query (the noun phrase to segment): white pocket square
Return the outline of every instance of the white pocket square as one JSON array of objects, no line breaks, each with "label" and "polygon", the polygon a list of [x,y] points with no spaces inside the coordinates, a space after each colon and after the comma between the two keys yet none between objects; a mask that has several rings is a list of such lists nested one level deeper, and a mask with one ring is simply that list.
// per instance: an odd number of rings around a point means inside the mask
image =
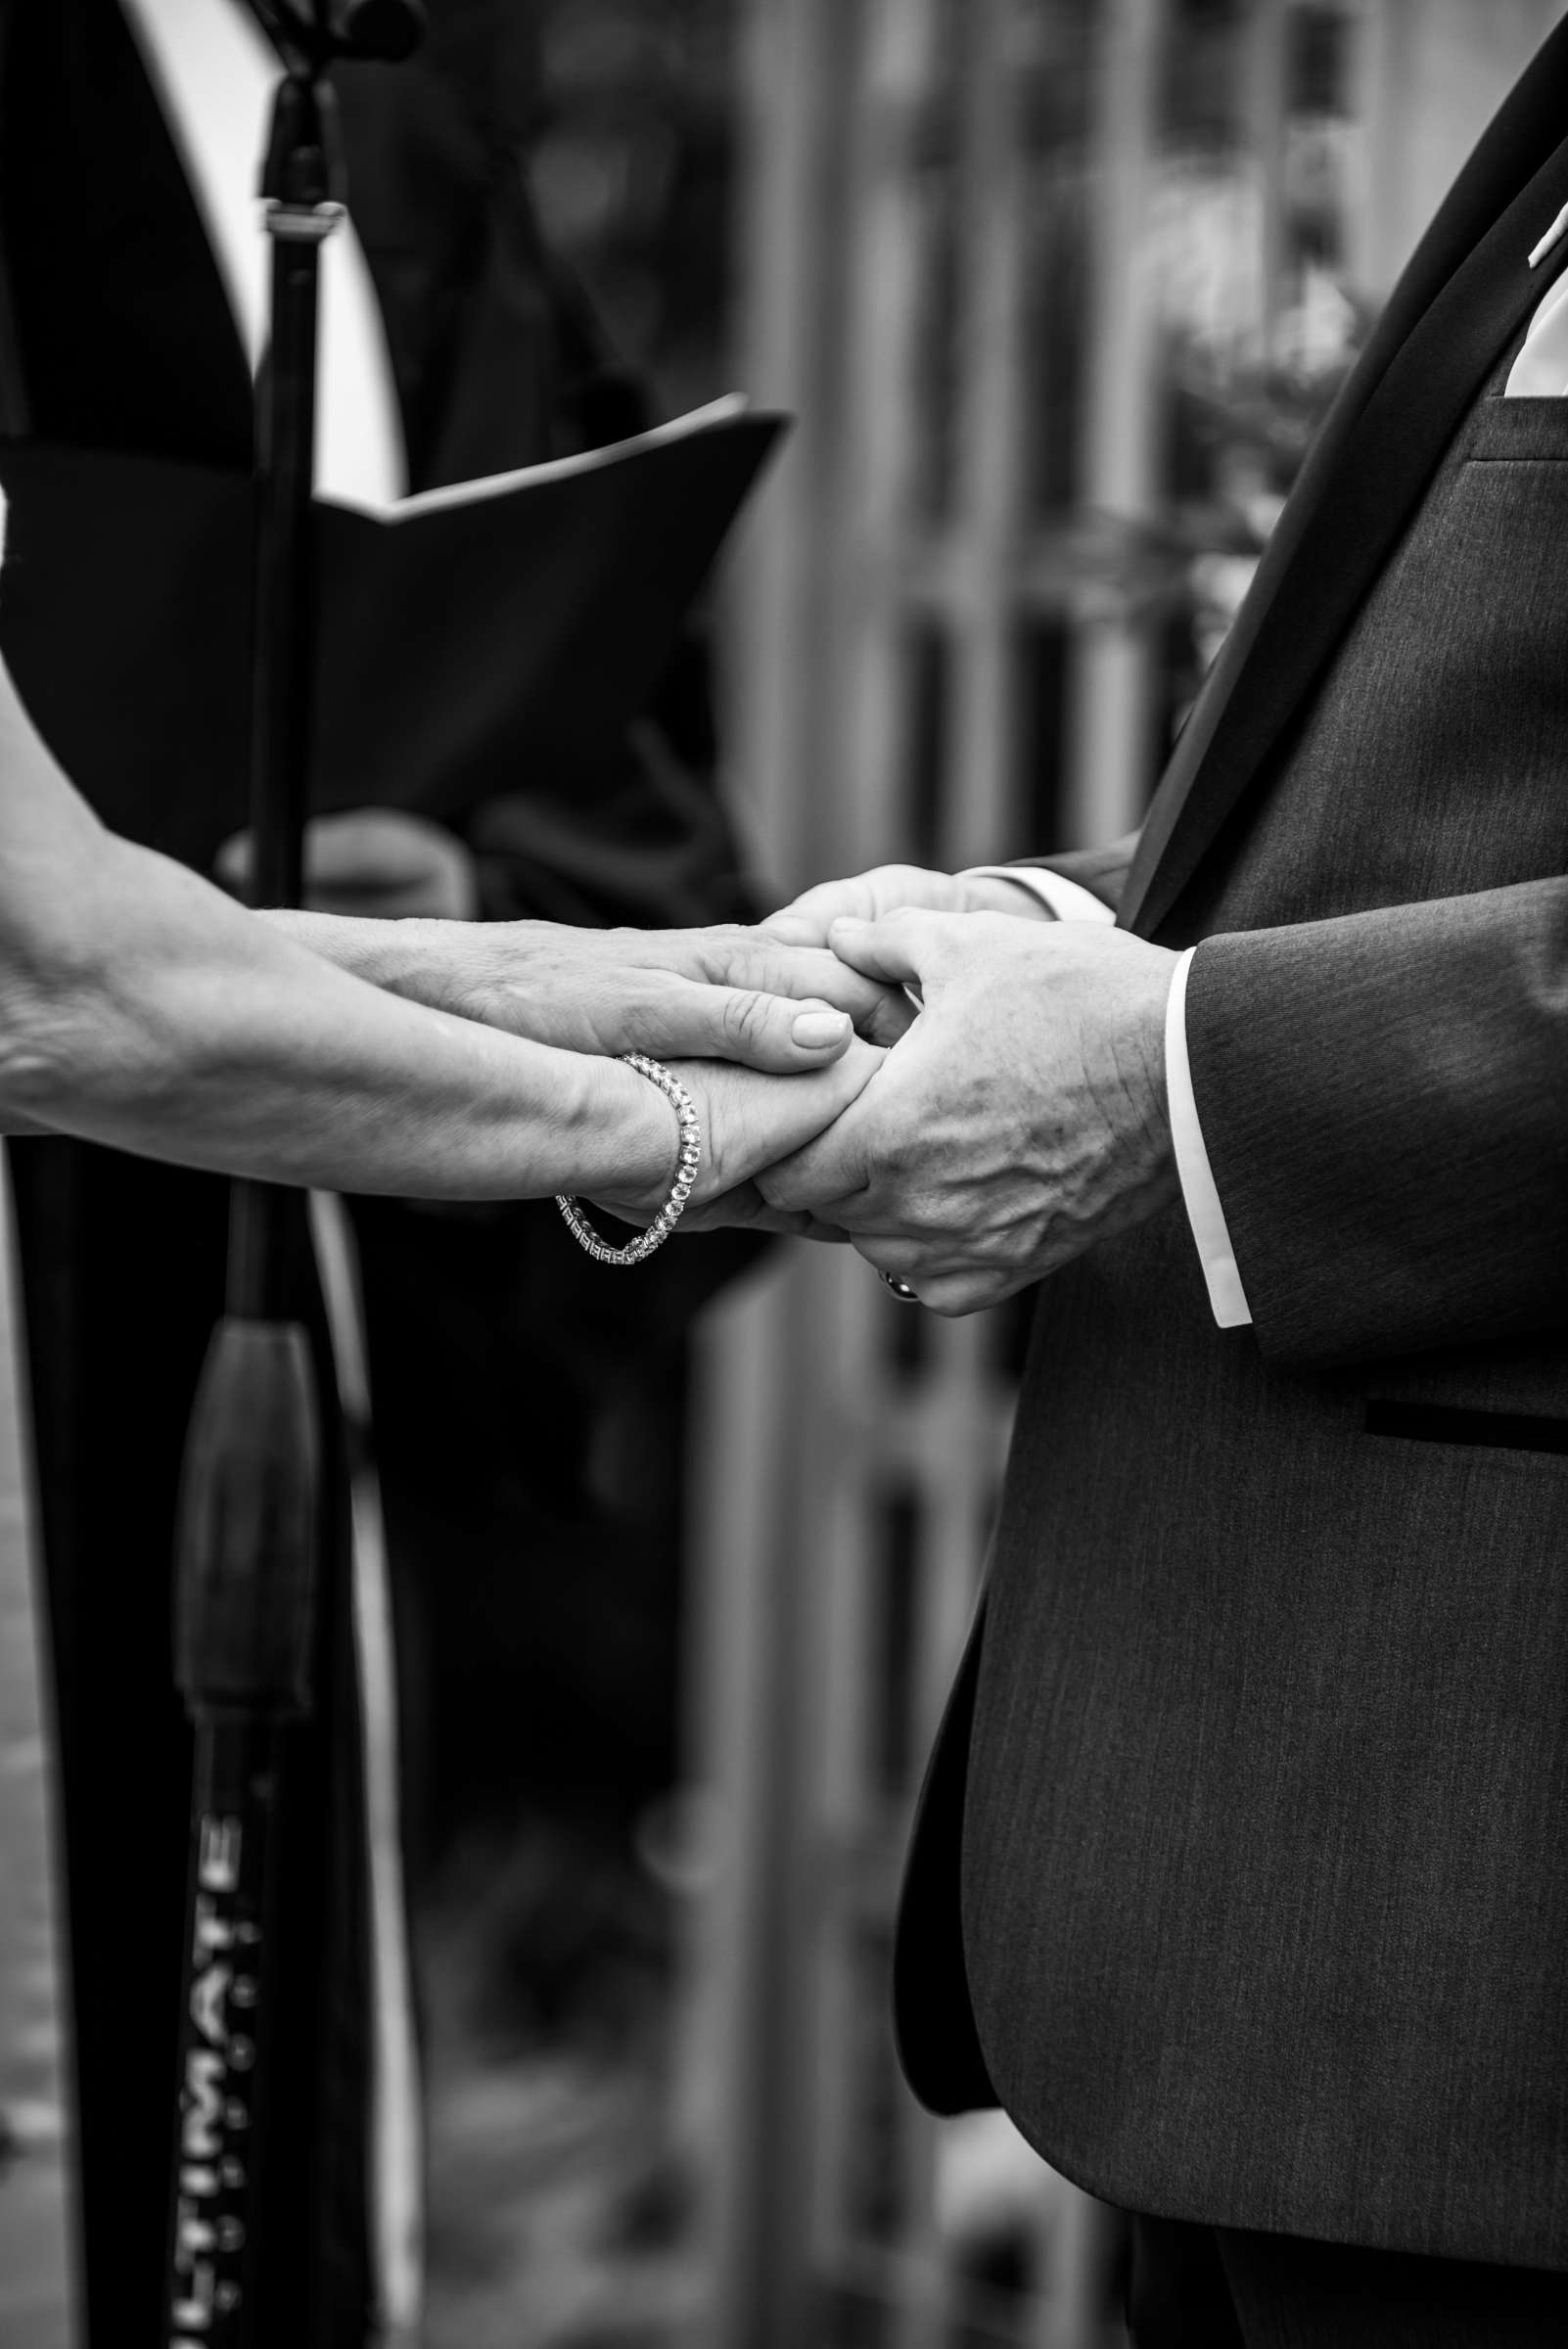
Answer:
[{"label": "white pocket square", "polygon": [[1505,389],[1505,397],[1568,397],[1568,272],[1551,284],[1532,319],[1526,339],[1510,372]]}]

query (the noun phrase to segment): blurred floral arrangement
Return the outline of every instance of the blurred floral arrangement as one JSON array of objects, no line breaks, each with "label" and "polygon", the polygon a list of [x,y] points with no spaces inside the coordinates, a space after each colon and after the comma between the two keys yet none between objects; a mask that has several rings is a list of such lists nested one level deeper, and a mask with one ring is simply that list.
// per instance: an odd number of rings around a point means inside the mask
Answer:
[{"label": "blurred floral arrangement", "polygon": [[1150,242],[1164,327],[1165,362],[1173,408],[1174,530],[1186,553],[1199,669],[1207,667],[1228,627],[1311,443],[1360,349],[1372,313],[1349,290],[1339,249],[1344,188],[1355,172],[1355,125],[1322,111],[1293,119],[1287,127],[1283,184],[1272,196],[1256,164],[1194,154],[1171,159],[1156,198]]},{"label": "blurred floral arrangement", "polygon": [[1163,500],[1157,513],[1140,519],[1078,509],[1045,532],[1037,561],[1050,571],[1036,586],[1078,617],[1190,623],[1194,659],[1189,691],[1209,666],[1234,618],[1309,448],[1356,359],[1374,313],[1348,290],[1343,271],[1323,256],[1332,244],[1310,214],[1289,220],[1289,261],[1269,276],[1260,184],[1244,165],[1181,157],[1168,160],[1154,198],[1143,262],[1159,318],[1157,362],[1166,407]]},{"label": "blurred floral arrangement", "polygon": [[1367,313],[1321,265],[1310,264],[1302,274],[1297,299],[1278,314],[1264,347],[1222,368],[1194,340],[1176,340],[1172,349],[1172,380],[1179,435],[1207,481],[1207,493],[1178,499],[1174,516],[1177,536],[1186,546],[1199,668],[1207,668],[1232,621],[1313,439],[1352,367],[1370,321]]}]

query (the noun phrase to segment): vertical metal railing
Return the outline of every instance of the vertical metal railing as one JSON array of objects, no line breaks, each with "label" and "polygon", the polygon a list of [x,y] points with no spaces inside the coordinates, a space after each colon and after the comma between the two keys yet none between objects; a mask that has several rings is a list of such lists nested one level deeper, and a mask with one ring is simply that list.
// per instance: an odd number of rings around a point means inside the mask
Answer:
[{"label": "vertical metal railing", "polygon": [[[712,2284],[707,2349],[827,2349],[850,2303],[874,2302],[898,2349],[944,2349],[963,2296],[935,2219],[943,2134],[893,2082],[882,1978],[898,1862],[914,1785],[972,1606],[1011,1407],[987,1323],[924,1324],[911,1358],[896,1310],[853,1257],[813,1249],[721,1309],[709,1335],[698,1463],[701,1551],[697,1730],[701,1776],[718,1792],[718,1879],[701,1927],[690,2123],[707,2166]],[[783,886],[918,850],[953,867],[1016,849],[1018,660],[1026,382],[1022,336],[1027,180],[1020,61],[1031,0],[760,0],[751,16],[745,379],[757,395],[796,407],[804,421],[741,567],[730,738],[755,841]],[[1041,2171],[1040,2240],[1050,2252],[1050,2291],[1013,2319],[1016,2340],[1088,2349],[1096,2275],[1090,2207]],[[945,461],[933,448],[937,392],[951,402]],[[922,659],[941,678],[931,706],[919,707]],[[938,261],[945,265],[946,315],[932,316]],[[901,1753],[902,1782],[887,1783],[889,1747]]]},{"label": "vertical metal railing", "polygon": [[[824,1346],[813,1291],[822,1274],[810,1261],[776,1266],[766,1281],[725,1301],[709,1329],[695,1410],[696,1621],[694,1768],[714,1798],[715,1890],[697,1919],[687,2125],[704,2184],[709,2290],[700,2325],[704,2349],[800,2349],[818,2337],[813,2249],[816,1806],[823,1719],[820,1685],[820,1488],[810,1475],[825,1376],[809,1367]],[[834,351],[856,23],[842,0],[752,7],[746,21],[743,235],[748,304],[740,338],[742,381],[801,419],[760,527],[738,565],[736,665],[729,738],[741,807],[761,867],[790,885],[848,847],[823,801],[820,779],[832,744],[828,683],[833,640],[823,606],[822,550],[834,544],[838,417]]]},{"label": "vertical metal railing", "polygon": [[1287,50],[1289,27],[1289,0],[1252,0],[1241,60],[1243,136],[1258,192],[1259,245],[1260,342],[1264,350],[1271,350],[1286,261],[1286,182],[1288,115]]},{"label": "vertical metal railing", "polygon": [[[1145,520],[1155,509],[1158,488],[1157,309],[1147,272],[1147,229],[1151,176],[1157,149],[1160,77],[1172,12],[1171,0],[1099,0],[1100,44],[1090,140],[1089,316],[1085,349],[1081,492],[1084,506],[1123,519]],[[1154,706],[1158,687],[1157,643],[1147,622],[1121,615],[1087,618],[1077,628],[1070,668],[1070,738],[1065,808],[1067,842],[1077,846],[1117,837],[1139,821],[1157,760]]]},{"label": "vertical metal railing", "polygon": [[[971,0],[955,49],[964,66],[953,108],[950,210],[952,304],[950,356],[952,431],[946,509],[938,520],[940,613],[948,684],[933,837],[936,863],[949,871],[1005,855],[1012,847],[1018,751],[1016,558],[1023,530],[1024,276],[1026,247],[1022,47],[1026,0]],[[977,1594],[1012,1399],[992,1392],[993,1334],[988,1317],[928,1327],[917,1405],[922,1439],[910,1448],[912,1516],[906,1720],[916,1765],[930,1747]],[[945,2130],[903,2107],[904,2188],[898,2253],[908,2291],[895,2337],[900,2349],[942,2349],[952,2337],[957,2282],[935,2249]]]},{"label": "vertical metal railing", "polygon": [[[918,353],[932,214],[919,173],[926,106],[943,25],[935,0],[863,0],[848,213],[842,229],[847,253],[839,558],[833,598],[839,662],[834,705],[843,730],[829,766],[854,871],[911,847],[908,797],[917,722],[911,684],[916,643],[899,586],[922,457]],[[821,1473],[827,1496],[821,1557],[826,1712],[822,1752],[815,2197],[811,2247],[827,2291],[882,2290],[879,2262],[905,2239],[910,2207],[929,2208],[929,2181],[909,2160],[909,2134],[897,2113],[880,2148],[892,2181],[880,2218],[868,2209],[870,2133],[876,2129],[882,2041],[867,2005],[868,1945],[887,1861],[878,1846],[884,1808],[875,1766],[880,1714],[889,1697],[879,1666],[887,1559],[879,1560],[879,1512],[899,1497],[885,1452],[889,1301],[861,1264],[829,1267],[820,1303],[852,1414]],[[941,2272],[927,2243],[919,2300],[930,2327],[941,2296]],[[919,2337],[895,2286],[888,2337],[901,2349],[915,2349]]]}]

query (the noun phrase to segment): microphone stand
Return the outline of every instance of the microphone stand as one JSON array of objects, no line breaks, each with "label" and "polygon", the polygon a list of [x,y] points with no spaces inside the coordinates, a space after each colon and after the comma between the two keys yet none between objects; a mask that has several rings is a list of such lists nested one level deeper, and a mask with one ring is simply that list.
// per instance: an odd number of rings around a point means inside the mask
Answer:
[{"label": "microphone stand", "polygon": [[[187,1441],[176,1537],[174,1670],[196,1739],[164,2324],[167,2349],[263,2349],[256,2311],[268,2174],[268,2078],[296,2056],[278,2042],[272,2016],[276,1819],[293,1730],[309,1713],[322,1501],[322,1406],[307,1331],[291,1311],[288,1193],[257,1181],[233,1183],[225,1307],[203,1368]],[[290,906],[301,901],[315,641],[311,530],[320,248],[344,215],[334,98],[324,72],[337,55],[406,54],[419,35],[417,13],[397,0],[314,6],[308,23],[278,0],[253,1],[284,63],[260,186],[271,248],[271,340],[258,390],[251,783],[254,902]]]}]

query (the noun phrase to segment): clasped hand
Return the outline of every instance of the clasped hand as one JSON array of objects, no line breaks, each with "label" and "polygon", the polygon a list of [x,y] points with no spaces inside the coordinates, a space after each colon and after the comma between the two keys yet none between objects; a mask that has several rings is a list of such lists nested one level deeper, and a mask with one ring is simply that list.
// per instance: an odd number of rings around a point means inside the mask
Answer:
[{"label": "clasped hand", "polygon": [[[1139,1223],[1176,1196],[1164,1067],[1165,1016],[1176,956],[1116,928],[1029,917],[1038,903],[1005,881],[994,886],[1004,911],[945,910],[935,876],[910,876],[898,884],[924,900],[866,917],[832,914],[834,898],[878,907],[879,890],[844,884],[807,918],[791,910],[771,926],[807,953],[827,945],[846,970],[889,991],[877,1001],[882,1034],[909,1022],[882,1052],[857,1042],[831,1075],[784,1082],[731,1070],[720,1077],[718,1155],[694,1205],[692,1223],[744,1222],[852,1243],[872,1267],[911,1286],[924,1306],[958,1316],[998,1303],[1098,1243]],[[771,1128],[827,1111],[832,1120],[761,1164]]]},{"label": "clasped hand", "polygon": [[[269,917],[384,988],[558,1047],[597,1055],[642,1050],[675,1065],[697,1099],[708,1147],[686,1226],[735,1221],[852,1242],[875,1267],[910,1284],[931,1309],[953,1315],[995,1303],[1163,1205],[1176,1190],[1164,1090],[1164,1013],[1176,957],[1116,929],[1049,920],[1034,895],[1007,879],[891,868],[811,891],[758,929],[584,932],[556,925],[419,918],[419,911],[472,912],[472,890],[436,829],[377,810],[318,821],[310,843],[317,912]],[[658,1209],[644,1155],[637,1187],[600,1201],[636,1221]],[[370,902],[415,919],[345,919],[348,905]]]},{"label": "clasped hand", "polygon": [[[744,1221],[776,1220],[781,1227],[848,1237],[872,1266],[911,1285],[925,1306],[953,1316],[998,1303],[1098,1242],[1139,1223],[1176,1195],[1164,1075],[1164,1018],[1176,956],[1110,927],[905,906],[873,920],[839,917],[825,931],[835,955],[865,979],[917,990],[923,1008],[828,1128],[759,1174],[746,1192]],[[725,1221],[725,1201],[709,1208],[708,1221]]]},{"label": "clasped hand", "polygon": [[[624,1138],[624,1183],[600,1194],[604,1205],[644,1223],[667,1197],[675,1169],[674,1124],[637,1077],[602,1066],[605,1057],[642,1051],[674,1066],[695,1097],[707,1144],[688,1221],[695,1223],[705,1203],[723,1199],[722,1220],[807,1233],[812,1217],[767,1210],[749,1178],[823,1130],[856,1096],[910,1015],[900,991],[853,969],[821,942],[795,942],[744,925],[685,930],[584,930],[543,921],[479,922],[479,879],[464,844],[436,825],[402,811],[373,807],[315,818],[305,834],[306,910],[273,910],[264,917],[307,947],[383,990],[601,1064],[576,1076]],[[231,886],[245,887],[251,867],[251,841],[242,834],[221,849],[216,869]],[[669,1161],[649,1179],[668,1124]]]}]

